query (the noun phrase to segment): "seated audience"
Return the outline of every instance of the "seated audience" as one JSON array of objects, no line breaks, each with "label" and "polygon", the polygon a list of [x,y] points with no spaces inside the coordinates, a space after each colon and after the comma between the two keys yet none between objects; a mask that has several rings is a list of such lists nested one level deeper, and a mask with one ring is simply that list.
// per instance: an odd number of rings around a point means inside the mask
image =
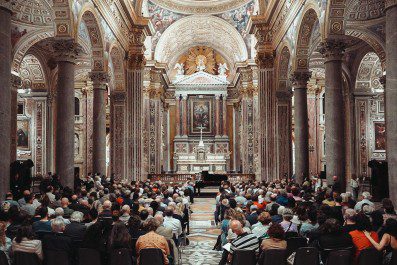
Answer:
[{"label": "seated audience", "polygon": [[170,255],[170,251],[169,248],[168,243],[164,236],[159,235],[155,232],[159,226],[159,225],[158,221],[153,218],[148,220],[144,223],[144,227],[147,232],[148,230],[148,233],[139,237],[136,243],[136,250],[139,258],[139,256],[140,250],[150,248],[156,248],[160,249],[163,253],[164,257],[164,264],[169,264],[168,255]]},{"label": "seated audience", "polygon": [[252,233],[258,237],[258,238],[262,238],[266,236],[268,230],[272,220],[270,214],[267,212],[262,212],[258,217],[258,225],[256,226],[252,229]]},{"label": "seated audience", "polygon": [[325,223],[320,226],[319,229],[318,247],[321,252],[322,260],[325,265],[329,252],[330,251],[340,249],[352,249],[353,245],[352,238],[348,233],[344,233],[340,224],[338,220],[332,218],[326,220]]},{"label": "seated audience", "polygon": [[354,220],[356,224],[356,230],[352,231],[349,233],[352,238],[354,246],[356,251],[355,254],[355,258],[358,258],[359,255],[362,250],[373,246],[367,237],[364,232],[368,232],[371,237],[375,242],[379,242],[378,235],[373,231],[372,230],[371,222],[369,218],[363,213],[357,213],[359,214],[355,215]]},{"label": "seated audience", "polygon": [[280,224],[274,223],[275,224],[271,224],[267,232],[268,238],[266,238],[262,241],[261,245],[261,249],[263,250],[276,249],[286,249],[287,247],[287,243],[285,240],[285,232],[283,228]]},{"label": "seated audience", "polygon": [[82,223],[83,219],[83,213],[82,213],[78,211],[74,211],[71,216],[70,219],[70,224],[66,225],[66,227],[64,233],[65,235],[70,237],[75,241],[81,241],[85,238],[84,237],[87,227]]},{"label": "seated audience", "polygon": [[40,240],[35,239],[35,236],[31,225],[25,224],[23,224],[18,230],[16,237],[13,239],[12,243],[11,252],[14,256],[16,252],[22,252],[33,253],[37,255],[40,260],[43,260],[42,244]]}]

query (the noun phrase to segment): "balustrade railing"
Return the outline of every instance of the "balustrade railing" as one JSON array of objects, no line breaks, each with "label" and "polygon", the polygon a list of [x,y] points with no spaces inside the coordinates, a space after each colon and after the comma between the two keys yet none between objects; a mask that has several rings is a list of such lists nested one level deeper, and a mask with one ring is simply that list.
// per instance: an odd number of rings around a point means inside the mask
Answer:
[{"label": "balustrade railing", "polygon": [[[184,183],[188,181],[195,181],[200,179],[202,175],[198,174],[187,174],[167,173],[164,173],[160,174],[149,174],[148,177],[151,181],[160,181],[164,183]],[[226,173],[227,177],[230,182],[249,181],[255,181],[255,174],[251,174],[231,173]]]}]

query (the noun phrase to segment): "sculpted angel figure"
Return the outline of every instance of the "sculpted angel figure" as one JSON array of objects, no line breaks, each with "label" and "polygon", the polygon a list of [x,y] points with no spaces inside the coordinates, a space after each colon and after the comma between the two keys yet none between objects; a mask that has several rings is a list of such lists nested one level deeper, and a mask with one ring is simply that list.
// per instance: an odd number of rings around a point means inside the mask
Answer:
[{"label": "sculpted angel figure", "polygon": [[218,67],[218,71],[219,75],[224,76],[226,75],[226,71],[229,70],[226,63],[220,63]]},{"label": "sculpted angel figure", "polygon": [[177,75],[184,75],[184,64],[182,63],[178,63],[176,64],[174,69],[177,69]]}]

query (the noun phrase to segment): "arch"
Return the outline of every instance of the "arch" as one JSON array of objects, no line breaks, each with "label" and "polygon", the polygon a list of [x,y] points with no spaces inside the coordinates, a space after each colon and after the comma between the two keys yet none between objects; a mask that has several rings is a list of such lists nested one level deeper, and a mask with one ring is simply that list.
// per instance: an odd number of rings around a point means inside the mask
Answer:
[{"label": "arch", "polygon": [[21,62],[19,72],[22,82],[22,87],[26,89],[30,89],[34,91],[42,91],[47,90],[47,80],[43,66],[42,61],[35,55],[31,53],[27,53],[23,58]]},{"label": "arch", "polygon": [[120,91],[124,90],[125,88],[124,83],[125,79],[124,74],[124,62],[123,58],[124,58],[123,54],[123,50],[118,43],[114,43],[110,48],[110,60],[112,64],[113,72],[113,90]]},{"label": "arch", "polygon": [[309,50],[313,34],[313,29],[315,25],[318,20],[318,14],[313,8],[309,8],[304,14],[301,21],[297,37],[296,52],[294,60],[293,69],[294,71],[299,70],[303,71],[307,71],[309,67]]},{"label": "arch", "polygon": [[74,17],[72,11],[72,2],[74,1],[68,0],[55,0],[57,1],[53,1],[53,8],[55,16],[55,36],[60,37],[73,37],[74,35]]},{"label": "arch", "polygon": [[383,74],[381,63],[380,59],[375,52],[369,52],[364,55],[361,61],[357,73],[355,86],[355,90],[370,92],[383,92],[383,87],[379,79]]},{"label": "arch", "polygon": [[12,71],[19,73],[20,65],[25,55],[30,48],[41,41],[48,39],[54,36],[54,32],[53,31],[48,29],[49,28],[43,28],[45,29],[41,29],[30,32],[22,37],[17,43],[14,48],[13,50]]},{"label": "arch", "polygon": [[348,28],[346,30],[346,35],[354,37],[359,39],[363,41],[369,45],[375,52],[379,57],[383,66],[385,66],[386,61],[385,42],[380,39],[379,36],[377,36],[371,32],[367,30],[364,29]]},{"label": "arch", "polygon": [[[107,64],[105,63],[104,48],[104,42],[102,29],[99,22],[99,17],[92,4],[88,3],[83,6],[82,9],[76,25],[77,27],[84,21],[88,31],[89,37],[91,43],[92,53],[92,71],[103,71],[107,70]],[[75,31],[78,32],[78,30]]]},{"label": "arch", "polygon": [[277,71],[278,83],[277,90],[287,90],[289,77],[290,65],[291,53],[289,47],[286,45],[284,45],[280,52],[280,54],[278,60],[278,73]]},{"label": "arch", "polygon": [[[188,48],[196,46],[207,46],[216,50],[227,60],[230,66],[234,66],[236,62],[242,62],[248,59],[248,53],[245,42],[237,30],[223,19],[213,16],[193,15],[181,19],[171,25],[162,35],[156,47],[154,57],[158,62],[167,63],[171,69],[175,64],[180,55],[187,51]],[[175,36],[178,36],[178,41],[175,41]]]}]

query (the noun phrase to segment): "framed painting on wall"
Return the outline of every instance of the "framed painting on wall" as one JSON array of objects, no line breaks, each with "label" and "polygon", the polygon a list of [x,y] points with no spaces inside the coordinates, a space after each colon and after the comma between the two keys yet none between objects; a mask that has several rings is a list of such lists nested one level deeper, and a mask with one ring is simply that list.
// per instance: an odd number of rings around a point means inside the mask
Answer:
[{"label": "framed painting on wall", "polygon": [[378,122],[374,122],[374,133],[375,147],[375,151],[385,151],[386,149],[386,131],[385,122],[381,122],[377,121]]},{"label": "framed painting on wall", "polygon": [[195,135],[199,135],[202,127],[203,131],[203,134],[208,135],[212,135],[214,126],[213,123],[214,122],[213,117],[213,97],[203,96],[201,97],[189,97],[190,112],[189,115],[189,128],[190,134]]},{"label": "framed painting on wall", "polygon": [[17,146],[18,149],[29,150],[30,148],[30,120],[28,119],[23,119],[17,121]]}]

